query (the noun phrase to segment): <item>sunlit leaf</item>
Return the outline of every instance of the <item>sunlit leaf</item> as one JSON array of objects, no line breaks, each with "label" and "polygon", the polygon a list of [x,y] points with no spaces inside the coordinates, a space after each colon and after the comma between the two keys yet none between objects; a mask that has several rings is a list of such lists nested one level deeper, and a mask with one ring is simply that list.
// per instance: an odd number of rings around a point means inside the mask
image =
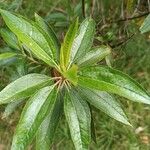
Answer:
[{"label": "sunlit leaf", "polygon": [[149,14],[144,21],[140,28],[141,33],[144,33],[150,31],[150,14]]},{"label": "sunlit leaf", "polygon": [[105,91],[117,94],[126,98],[133,101],[138,102],[144,103],[146,104],[150,104],[150,97],[144,89],[135,81],[127,75],[117,70],[110,68],[111,67],[93,66],[95,67],[90,67],[82,69],[82,70],[79,77],[78,84],[84,87],[86,87],[97,90]]},{"label": "sunlit leaf", "polygon": [[22,77],[16,80],[5,87],[0,93],[0,104],[8,103],[10,102],[17,101],[19,99],[25,98],[30,96],[36,92],[36,91],[45,86],[51,83],[51,78],[45,75],[39,74],[35,74],[35,73],[33,74],[29,74]]},{"label": "sunlit leaf", "polygon": [[102,91],[86,89],[81,88],[83,89],[78,90],[82,93],[82,96],[86,97],[86,99],[90,104],[99,109],[111,117],[127,125],[130,125],[130,123],[129,123],[127,118],[118,102],[116,101],[114,97],[106,92]]},{"label": "sunlit leaf", "polygon": [[86,55],[82,57],[77,63],[80,67],[91,65],[96,63],[100,61],[104,58],[109,54],[111,53],[109,52],[111,52],[109,47],[105,46],[99,46],[101,47],[94,48],[91,50],[86,54],[84,54]]},{"label": "sunlit leaf", "polygon": [[48,25],[48,23],[42,18],[37,14],[35,14],[35,19],[38,24],[45,32],[48,36],[47,37],[47,41],[49,42],[49,46],[50,46],[55,55],[55,57],[57,60],[58,62],[59,60],[59,54],[60,44],[55,34],[55,33],[50,25]]},{"label": "sunlit leaf", "polygon": [[49,46],[48,42],[47,41],[41,32],[39,31],[37,26],[33,23],[31,23],[26,19],[21,16],[18,16],[14,15],[7,11],[3,10],[0,9],[0,12],[6,24],[15,35],[16,33],[16,35],[20,41],[28,47],[38,58],[42,60],[49,65],[54,66],[56,67],[57,65],[55,61],[54,60],[54,56],[53,52]]},{"label": "sunlit leaf", "polygon": [[8,64],[14,62],[17,58],[17,56],[16,58],[17,54],[12,52],[7,52],[0,54],[0,66],[2,66],[6,64]]},{"label": "sunlit leaf", "polygon": [[6,118],[10,116],[15,110],[24,100],[21,99],[21,100],[16,101],[9,104],[7,106],[5,109],[4,114],[3,112],[3,117],[1,118]]},{"label": "sunlit leaf", "polygon": [[64,100],[64,110],[65,114],[70,130],[71,137],[75,146],[75,147],[77,150],[81,149],[88,150],[88,146],[90,142],[91,138],[91,116],[89,107],[87,103],[86,103],[75,91],[70,93],[66,93]]},{"label": "sunlit leaf", "polygon": [[78,19],[76,19],[76,21],[72,24],[70,26],[65,36],[64,41],[61,47],[60,54],[60,64],[63,70],[66,70],[69,64],[70,58],[70,53],[73,42],[74,39],[77,32],[78,26]]},{"label": "sunlit leaf", "polygon": [[29,100],[25,106],[21,115],[21,117],[17,126],[16,131],[14,135],[12,145],[11,150],[22,150],[26,149],[33,139],[38,129],[42,122],[48,114],[49,110],[53,110],[55,105],[56,98],[57,92],[54,86],[47,86],[49,87],[45,87],[40,90]]},{"label": "sunlit leaf", "polygon": [[89,51],[90,51],[92,45],[95,32],[95,23],[93,19],[89,18],[88,18],[84,20],[81,24],[75,39],[74,38],[73,44],[71,48],[70,57],[71,57],[70,60],[70,64],[72,64],[74,62],[78,62],[78,60],[82,59],[83,56]]},{"label": "sunlit leaf", "polygon": [[17,49],[19,49],[18,42],[17,38],[16,38],[15,34],[14,34],[10,31],[6,29],[2,28],[1,28],[0,32],[2,37],[7,44],[12,48]]},{"label": "sunlit leaf", "polygon": [[61,116],[63,111],[62,95],[60,94],[59,94],[56,102],[55,105],[54,109],[49,111],[49,113],[44,120],[40,126],[36,135],[36,150],[49,150],[51,145],[52,144],[55,133],[57,127]]}]

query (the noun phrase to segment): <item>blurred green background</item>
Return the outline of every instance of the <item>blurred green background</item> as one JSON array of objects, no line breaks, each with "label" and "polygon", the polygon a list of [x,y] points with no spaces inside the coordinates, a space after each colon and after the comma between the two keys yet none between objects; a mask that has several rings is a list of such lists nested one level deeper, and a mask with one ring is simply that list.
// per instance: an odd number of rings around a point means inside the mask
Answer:
[{"label": "blurred green background", "polygon": [[[34,19],[34,14],[35,12],[42,16],[47,22],[53,26],[60,40],[62,40],[66,30],[71,21],[78,16],[81,22],[85,17],[90,16],[94,18],[97,24],[97,28],[94,43],[94,45],[106,44],[112,47],[112,55],[109,59],[113,67],[123,71],[135,79],[140,83],[150,92],[150,33],[142,34],[139,32],[139,28],[146,16],[140,17],[150,11],[149,0],[76,0],[5,0],[0,0],[0,8],[6,9],[10,11],[19,13],[29,18]],[[96,136],[97,140],[96,143],[92,142],[90,148],[92,150],[150,150],[150,106],[131,102],[119,97],[118,97],[133,127],[133,128],[124,125],[108,117],[102,112],[96,109],[93,109],[94,118],[94,122],[96,130]],[[2,119],[2,114],[4,111],[5,106],[0,106],[0,150],[9,150],[14,130],[19,118],[22,107],[19,107],[8,119]],[[63,117],[57,130],[52,148],[54,150],[72,150],[74,149],[64,117]],[[15,78],[18,68],[11,66],[6,66],[0,65],[0,90]],[[6,43],[0,38],[0,53],[5,51]],[[2,20],[0,17],[0,26],[4,25]],[[34,143],[28,148],[30,149],[34,149]],[[84,10],[83,7],[83,1],[84,3]]]}]

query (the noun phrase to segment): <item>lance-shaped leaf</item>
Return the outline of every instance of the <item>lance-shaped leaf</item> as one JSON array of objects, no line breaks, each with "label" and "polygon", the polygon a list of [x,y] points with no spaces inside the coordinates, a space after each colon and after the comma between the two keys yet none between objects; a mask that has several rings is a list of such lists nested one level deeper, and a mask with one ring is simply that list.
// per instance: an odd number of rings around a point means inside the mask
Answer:
[{"label": "lance-shaped leaf", "polygon": [[114,97],[106,92],[103,91],[93,90],[83,88],[78,90],[81,91],[82,96],[86,97],[86,99],[90,104],[99,109],[111,117],[127,125],[130,125],[130,123],[129,123],[127,118],[120,105],[115,99]]},{"label": "lance-shaped leaf", "polygon": [[150,31],[150,13],[144,21],[141,27],[140,28],[141,33],[144,33]]},{"label": "lance-shaped leaf", "polygon": [[27,147],[32,141],[38,129],[42,122],[48,114],[49,110],[53,110],[53,109],[55,105],[57,92],[54,86],[55,85],[51,86],[45,87],[40,90],[29,100],[25,106],[21,115],[21,117],[17,126],[13,139],[11,150],[23,150],[27,148]]},{"label": "lance-shaped leaf", "polygon": [[127,75],[117,70],[113,69],[109,67],[96,66],[94,67],[83,68],[81,72],[79,77],[78,84],[84,87],[87,87],[98,90],[105,91],[117,94],[133,101],[137,102],[141,102],[146,104],[150,104],[150,97],[144,89],[135,81]]},{"label": "lance-shaped leaf", "polygon": [[67,93],[66,92],[64,103],[64,110],[65,114],[70,130],[71,137],[75,146],[76,150],[80,150],[82,149],[87,150],[91,139],[91,116],[89,107],[85,100],[84,100],[74,91],[75,92]]},{"label": "lance-shaped leaf", "polygon": [[8,103],[10,102],[17,101],[19,99],[25,98],[31,96],[33,94],[39,89],[51,83],[51,78],[45,75],[33,73],[34,74],[29,74],[22,77],[18,79],[11,83],[3,89],[0,93],[0,104]]},{"label": "lance-shaped leaf", "polygon": [[63,74],[65,78],[67,78],[72,84],[77,85],[78,77],[77,75],[78,67],[77,65],[72,65],[72,67],[70,68]]},{"label": "lance-shaped leaf", "polygon": [[16,34],[14,34],[10,31],[6,29],[2,28],[0,31],[1,35],[4,40],[10,47],[15,49],[19,49],[17,37],[14,35]]},{"label": "lance-shaped leaf", "polygon": [[77,32],[78,26],[78,19],[76,19],[76,21],[72,24],[70,26],[65,36],[64,41],[62,44],[60,52],[60,64],[62,68],[62,69],[66,70],[68,66],[68,64],[70,60],[70,53],[73,42],[74,39]]},{"label": "lance-shaped leaf", "polygon": [[111,53],[110,48],[106,46],[99,46],[101,47],[94,48],[91,50],[86,54],[84,55],[86,56],[82,56],[84,57],[80,59],[77,63],[80,67],[91,65],[96,63],[100,61],[104,58]]},{"label": "lance-shaped leaf", "polygon": [[2,118],[6,118],[12,114],[15,110],[24,100],[20,99],[22,100],[18,100],[7,105],[7,107],[6,107],[4,112]]},{"label": "lance-shaped leaf", "polygon": [[21,16],[18,16],[14,15],[7,11],[3,10],[0,9],[0,12],[6,24],[15,35],[16,33],[16,35],[20,41],[28,47],[38,58],[42,60],[49,65],[53,66],[57,66],[54,60],[54,55],[52,49],[50,48],[48,43],[44,36],[39,30],[37,26],[33,23],[31,23],[26,19]]},{"label": "lance-shaped leaf", "polygon": [[56,57],[58,62],[59,60],[59,54],[60,44],[57,38],[55,33],[50,25],[42,18],[37,14],[35,14],[35,19],[38,24],[45,32],[48,36],[48,39],[47,39],[49,43],[49,45],[53,51],[54,53],[55,51],[55,59]]},{"label": "lance-shaped leaf", "polygon": [[60,96],[60,93],[57,98],[57,100],[55,104],[54,109],[49,111],[49,113],[44,120],[40,126],[36,135],[36,150],[49,150],[51,145],[52,144],[55,133],[57,127],[61,116],[63,111],[63,105],[62,101],[63,102]]},{"label": "lance-shaped leaf", "polygon": [[0,54],[0,66],[11,64],[17,60],[17,56],[16,58],[17,54],[16,53],[10,52],[7,52]]},{"label": "lance-shaped leaf", "polygon": [[73,44],[71,48],[71,54],[70,52],[71,57],[70,64],[75,61],[76,63],[80,59],[90,50],[92,45],[95,32],[95,23],[93,19],[89,18],[88,18],[84,20],[81,24],[79,28],[78,35],[77,33],[75,40],[74,38]]},{"label": "lance-shaped leaf", "polygon": [[0,54],[0,62],[3,61],[14,58],[17,54],[12,52],[8,52]]}]

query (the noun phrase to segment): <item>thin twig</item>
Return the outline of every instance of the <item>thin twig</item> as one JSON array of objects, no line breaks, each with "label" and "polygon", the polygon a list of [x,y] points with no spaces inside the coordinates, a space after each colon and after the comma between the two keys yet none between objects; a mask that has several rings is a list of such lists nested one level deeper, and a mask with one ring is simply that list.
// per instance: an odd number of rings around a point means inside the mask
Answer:
[{"label": "thin twig", "polygon": [[85,0],[82,0],[82,13],[84,19],[85,17]]},{"label": "thin twig", "polygon": [[101,0],[100,3],[101,10],[100,8],[102,17],[103,24],[107,23],[106,22],[105,16],[104,13],[104,8],[103,1]]},{"label": "thin twig", "polygon": [[128,42],[135,34],[132,34],[130,37],[125,39],[125,40],[118,43],[114,45],[109,45],[112,47],[110,48],[115,48],[120,46]]},{"label": "thin twig", "polygon": [[92,0],[91,5],[91,15],[93,18],[95,6],[95,0]]},{"label": "thin twig", "polygon": [[146,16],[150,14],[150,12],[145,12],[147,13],[143,13],[143,14],[131,17],[127,17],[123,19],[119,19],[119,20],[113,22],[113,21],[110,23],[115,23],[127,21],[136,19]]},{"label": "thin twig", "polygon": [[148,10],[150,13],[150,0],[148,0]]},{"label": "thin twig", "polygon": [[137,3],[136,7],[132,15],[133,16],[138,12],[141,1],[142,0],[138,0]]}]

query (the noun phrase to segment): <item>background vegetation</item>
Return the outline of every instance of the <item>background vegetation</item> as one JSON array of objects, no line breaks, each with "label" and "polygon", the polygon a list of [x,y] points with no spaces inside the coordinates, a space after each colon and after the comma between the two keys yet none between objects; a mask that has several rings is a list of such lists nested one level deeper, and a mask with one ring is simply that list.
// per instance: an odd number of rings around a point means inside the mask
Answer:
[{"label": "background vegetation", "polygon": [[[61,40],[70,22],[74,20],[75,17],[79,16],[80,21],[85,17],[90,15],[97,21],[97,29],[95,41],[94,40],[95,45],[104,44],[108,45],[112,47],[112,56],[108,59],[114,67],[125,72],[138,81],[150,92],[150,37],[149,33],[142,35],[139,31],[139,27],[150,10],[149,0],[84,0],[43,0],[0,0],[0,7],[8,10],[17,12],[29,18],[33,18],[35,12],[37,13],[47,20],[54,28]],[[93,112],[95,117],[94,118],[96,130],[96,144],[91,142],[91,150],[117,150],[118,148],[121,150],[150,150],[150,107],[146,105],[136,103],[126,102],[123,98],[119,98],[122,105],[124,107],[133,127],[134,128],[127,127],[108,117],[103,113],[95,109]],[[2,119],[2,114],[4,111],[5,106],[0,106],[0,150],[9,150],[12,139],[13,132],[18,121],[22,107],[17,110],[8,119]],[[6,66],[0,61],[0,90],[13,80],[22,74],[25,74],[31,71],[26,68],[32,63],[30,59],[25,61],[19,60],[12,64]],[[73,150],[73,145],[70,138],[69,132],[67,129],[67,125],[62,118],[55,137],[55,141],[53,145],[53,150]],[[5,42],[0,38],[0,53],[8,49]],[[41,66],[35,68],[32,66],[35,71],[44,70]],[[0,25],[3,26],[3,23],[0,17]],[[33,145],[28,149],[34,149],[34,145]],[[83,1],[85,5],[81,5]]]}]

